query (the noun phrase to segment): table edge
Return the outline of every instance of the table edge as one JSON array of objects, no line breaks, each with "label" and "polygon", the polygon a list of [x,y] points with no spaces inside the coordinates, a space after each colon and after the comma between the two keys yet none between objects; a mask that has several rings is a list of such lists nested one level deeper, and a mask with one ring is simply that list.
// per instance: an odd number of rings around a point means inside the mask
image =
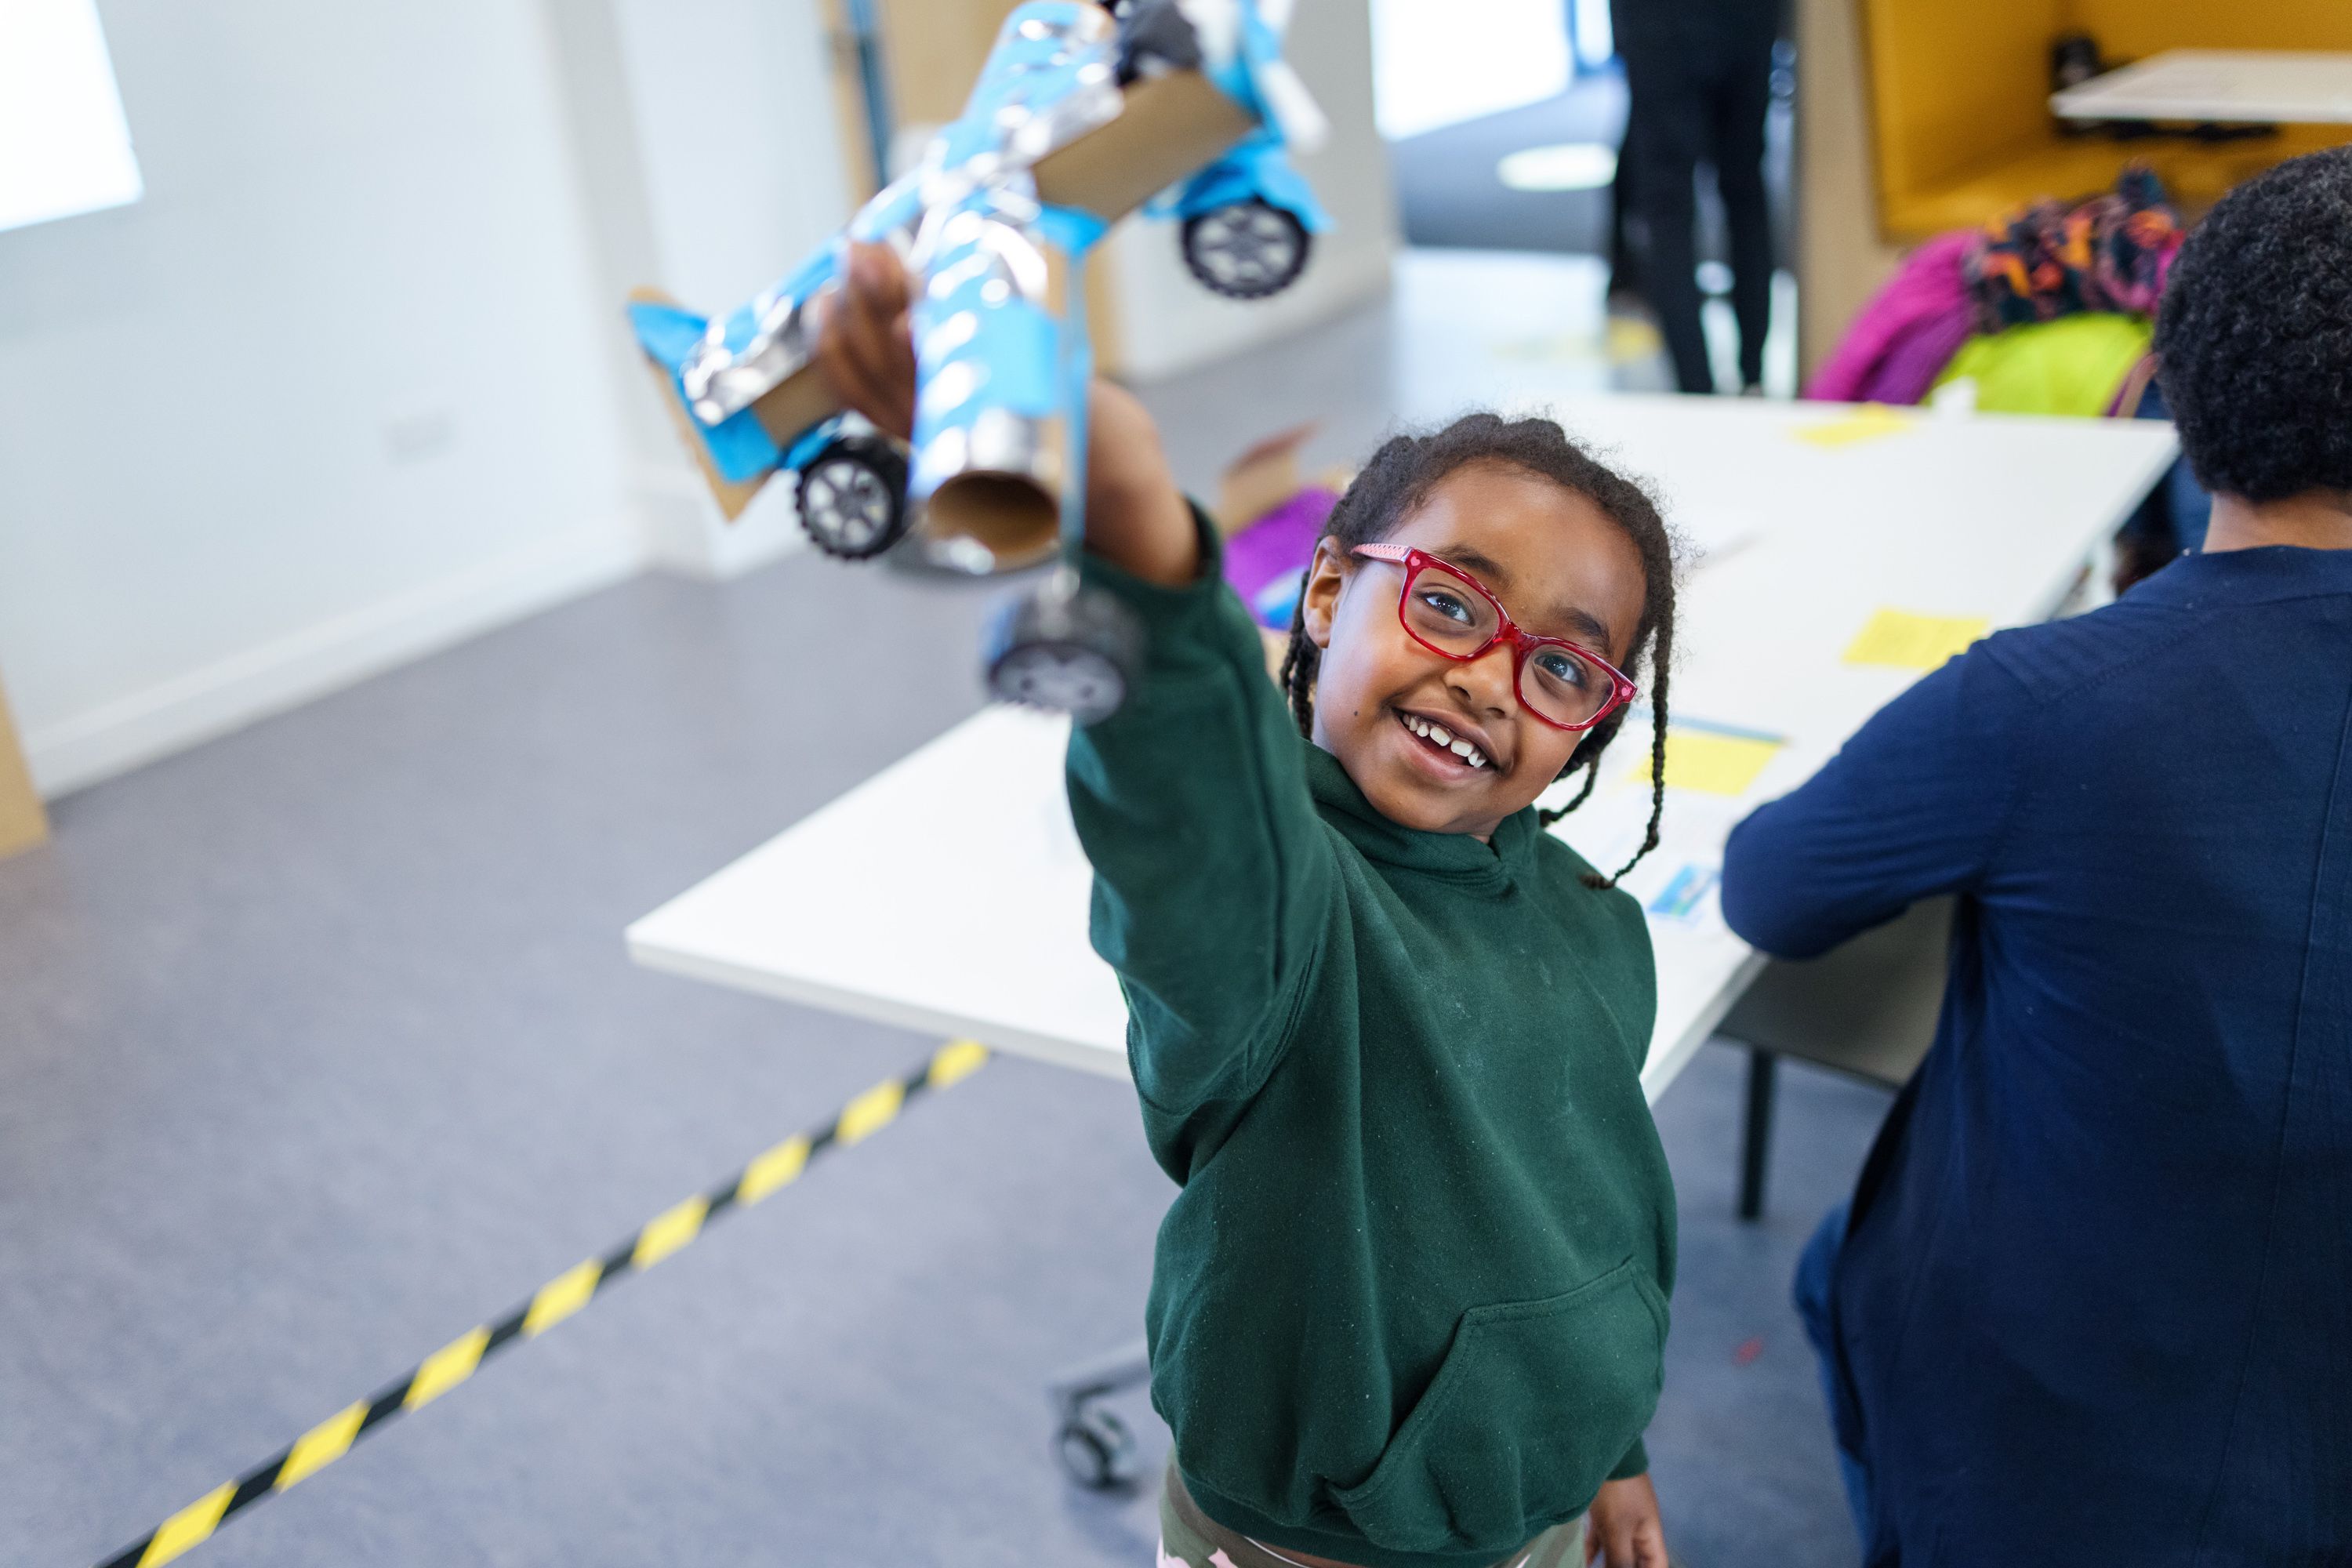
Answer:
[{"label": "table edge", "polygon": [[878,998],[874,995],[685,952],[639,938],[632,931],[626,938],[627,956],[639,967],[730,989],[806,1005],[822,1011],[945,1037],[972,1038],[993,1051],[1027,1058],[1120,1081],[1131,1081],[1126,1053],[1009,1026],[975,1026],[971,1016]]}]

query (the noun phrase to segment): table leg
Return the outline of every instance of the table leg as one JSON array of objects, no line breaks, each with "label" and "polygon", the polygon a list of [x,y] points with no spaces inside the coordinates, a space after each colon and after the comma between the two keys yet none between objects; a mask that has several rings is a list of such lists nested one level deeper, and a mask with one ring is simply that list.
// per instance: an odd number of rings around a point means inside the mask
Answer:
[{"label": "table leg", "polygon": [[1743,1221],[1756,1221],[1761,1215],[1768,1167],[1776,1085],[1777,1058],[1774,1053],[1752,1047],[1746,1090],[1738,1215]]}]

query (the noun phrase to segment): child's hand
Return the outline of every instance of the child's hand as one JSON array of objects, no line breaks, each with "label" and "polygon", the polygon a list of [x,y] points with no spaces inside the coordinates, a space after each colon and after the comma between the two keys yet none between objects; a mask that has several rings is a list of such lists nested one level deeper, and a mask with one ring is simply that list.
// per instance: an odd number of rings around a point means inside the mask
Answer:
[{"label": "child's hand", "polygon": [[[1162,453],[1156,428],[1141,405],[1123,389],[1097,379],[1089,389],[1086,540],[1089,550],[1140,577],[1175,586],[1191,583],[1201,571],[1198,543],[1192,518]],[[908,319],[913,286],[898,255],[881,245],[852,245],[840,289],[827,298],[820,317],[816,364],[836,397],[881,428],[905,440],[911,433],[916,399],[916,365]]]},{"label": "child's hand", "polygon": [[1658,1502],[1647,1474],[1603,1483],[1588,1513],[1586,1542],[1588,1564],[1600,1561],[1608,1568],[1669,1568]]},{"label": "child's hand", "polygon": [[916,363],[909,328],[910,280],[903,263],[886,245],[852,243],[838,288],[821,296],[815,362],[830,390],[847,406],[901,441],[910,438],[916,398]]}]

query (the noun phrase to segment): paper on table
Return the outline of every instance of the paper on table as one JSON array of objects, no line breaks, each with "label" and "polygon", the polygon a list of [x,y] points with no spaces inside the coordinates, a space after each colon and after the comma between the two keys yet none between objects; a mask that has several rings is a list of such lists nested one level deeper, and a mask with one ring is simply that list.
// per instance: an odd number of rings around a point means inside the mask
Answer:
[{"label": "paper on table", "polygon": [[1879,404],[1865,404],[1842,416],[1794,426],[1790,431],[1792,439],[1822,447],[1834,449],[1907,431],[1915,425],[1919,416]]},{"label": "paper on table", "polygon": [[1719,869],[1714,867],[1694,863],[1684,864],[1674,872],[1664,888],[1645,903],[1645,912],[1653,918],[1696,924],[1706,916],[1707,900],[1719,881]]},{"label": "paper on table", "polygon": [[1987,634],[1990,623],[1983,617],[1944,617],[1925,616],[1892,608],[1878,609],[1843,655],[1844,663],[1932,671]]},{"label": "paper on table", "polygon": [[[1673,726],[1668,729],[1665,756],[1665,781],[1667,787],[1729,796],[1744,795],[1783,745],[1771,737]],[[1646,784],[1654,775],[1651,762],[1646,756],[1633,772],[1633,777]]]},{"label": "paper on table", "polygon": [[[1717,795],[1681,794],[1667,802],[1659,846],[1627,870],[1621,885],[1643,907],[1655,934],[1671,931],[1684,937],[1723,931],[1717,890],[1724,842],[1753,803]],[[1648,788],[1613,780],[1588,807],[1555,830],[1596,866],[1612,872],[1632,859],[1644,838],[1649,818]]]}]

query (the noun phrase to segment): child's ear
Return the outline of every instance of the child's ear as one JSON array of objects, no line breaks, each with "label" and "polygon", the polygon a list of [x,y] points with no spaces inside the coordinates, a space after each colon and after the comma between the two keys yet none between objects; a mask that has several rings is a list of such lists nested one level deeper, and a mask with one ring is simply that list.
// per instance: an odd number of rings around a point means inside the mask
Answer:
[{"label": "child's ear", "polygon": [[1336,541],[1327,537],[1319,541],[1308,567],[1301,596],[1303,624],[1309,638],[1318,649],[1328,647],[1339,597],[1346,578],[1347,555]]}]

